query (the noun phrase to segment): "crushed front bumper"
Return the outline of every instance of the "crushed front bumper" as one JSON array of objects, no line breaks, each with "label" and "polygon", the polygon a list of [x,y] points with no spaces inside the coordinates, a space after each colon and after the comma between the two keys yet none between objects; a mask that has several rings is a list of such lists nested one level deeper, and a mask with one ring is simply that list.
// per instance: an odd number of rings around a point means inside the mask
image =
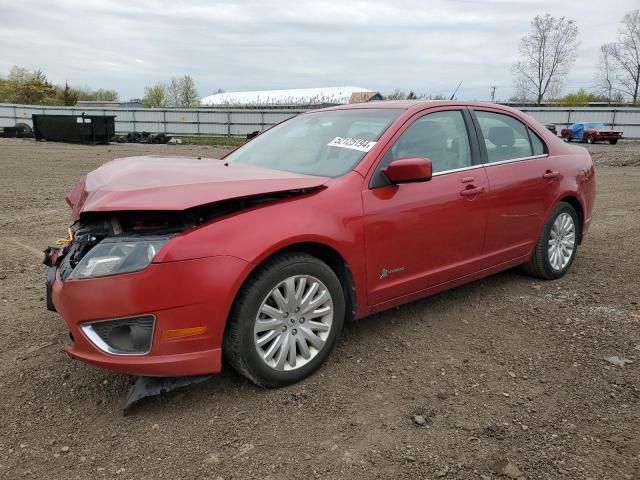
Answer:
[{"label": "crushed front bumper", "polygon": [[[249,270],[250,264],[238,258],[227,256],[217,256],[192,260],[152,264],[142,271],[99,278],[62,281],[59,270],[51,266],[47,273],[47,306],[57,310],[64,319],[71,333],[72,343],[64,349],[70,357],[87,363],[133,375],[158,376],[182,376],[215,373],[221,370],[221,350],[225,324],[236,293]],[[100,320],[114,320],[138,315],[154,315],[156,320],[150,353],[143,355],[112,354],[102,350],[86,336],[81,327],[85,323]],[[187,335],[174,335],[184,331]]]}]

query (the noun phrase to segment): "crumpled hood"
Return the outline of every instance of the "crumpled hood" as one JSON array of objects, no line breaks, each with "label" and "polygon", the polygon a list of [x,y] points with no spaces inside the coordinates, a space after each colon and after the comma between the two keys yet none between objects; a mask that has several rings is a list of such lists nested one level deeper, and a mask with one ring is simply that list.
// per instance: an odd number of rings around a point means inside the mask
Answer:
[{"label": "crumpled hood", "polygon": [[72,190],[65,199],[72,208],[73,216],[77,220],[82,212],[127,211],[177,211],[230,199],[318,187],[326,182],[328,178],[286,172],[208,158],[143,156],[118,159],[107,163],[86,175]]}]

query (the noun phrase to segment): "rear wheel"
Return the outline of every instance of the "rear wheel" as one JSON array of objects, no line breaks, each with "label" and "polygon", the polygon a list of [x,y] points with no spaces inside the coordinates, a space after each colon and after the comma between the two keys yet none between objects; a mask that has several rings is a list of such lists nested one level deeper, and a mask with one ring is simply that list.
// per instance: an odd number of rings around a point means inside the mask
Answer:
[{"label": "rear wheel", "polygon": [[613,139],[609,140],[609,143],[612,145],[614,145],[618,143],[618,140],[616,139]]},{"label": "rear wheel", "polygon": [[594,137],[591,135],[590,134],[587,138],[587,143],[589,144],[593,144],[595,141]]},{"label": "rear wheel", "polygon": [[565,202],[560,202],[553,210],[546,222],[541,235],[535,247],[531,260],[523,266],[525,271],[535,277],[546,279],[555,279],[564,275],[572,265],[577,251],[580,225],[576,211],[571,205]]},{"label": "rear wheel", "polygon": [[232,311],[223,344],[224,357],[236,370],[258,385],[265,387],[280,387],[294,383],[308,376],[321,366],[333,349],[343,325],[345,310],[345,298],[339,279],[330,267],[315,257],[299,253],[291,253],[278,256],[266,262],[247,282],[240,292]]},{"label": "rear wheel", "polygon": [[563,138],[564,141],[566,142],[570,142],[571,140],[571,136],[570,134],[566,134]]}]

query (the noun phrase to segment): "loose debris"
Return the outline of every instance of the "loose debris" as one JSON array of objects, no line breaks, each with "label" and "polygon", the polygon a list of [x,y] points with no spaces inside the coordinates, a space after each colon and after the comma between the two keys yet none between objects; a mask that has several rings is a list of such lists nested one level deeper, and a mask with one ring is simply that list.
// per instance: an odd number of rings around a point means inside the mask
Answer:
[{"label": "loose debris", "polygon": [[152,134],[148,132],[137,132],[136,131],[127,133],[127,135],[120,135],[114,140],[118,143],[130,143],[153,144],[180,144],[183,142],[179,139],[176,139],[163,133],[156,134]]},{"label": "loose debris", "polygon": [[123,414],[126,415],[130,410],[133,405],[146,398],[169,392],[176,389],[203,382],[211,378],[213,375],[203,375],[199,376],[177,377],[151,377],[139,376],[134,378],[133,384],[125,401],[123,408]]},{"label": "loose debris", "polygon": [[523,475],[523,474],[514,463],[513,463],[508,459],[504,458],[498,460],[491,465],[490,469],[497,474],[505,476],[512,479],[520,479]]},{"label": "loose debris", "polygon": [[444,477],[448,474],[449,470],[449,468],[450,467],[446,466],[441,469],[435,472],[435,476],[438,478],[440,478]]},{"label": "loose debris", "polygon": [[414,415],[412,419],[414,424],[414,425],[424,427],[422,426],[427,426],[427,422],[426,418],[422,415]]},{"label": "loose debris", "polygon": [[625,358],[621,358],[617,356],[611,356],[609,357],[604,357],[604,360],[611,364],[622,367],[626,364],[630,364],[635,363],[631,360],[629,360]]},{"label": "loose debris", "polygon": [[33,138],[34,134],[31,126],[25,123],[18,123],[12,127],[5,127],[0,129],[0,137],[11,138]]}]

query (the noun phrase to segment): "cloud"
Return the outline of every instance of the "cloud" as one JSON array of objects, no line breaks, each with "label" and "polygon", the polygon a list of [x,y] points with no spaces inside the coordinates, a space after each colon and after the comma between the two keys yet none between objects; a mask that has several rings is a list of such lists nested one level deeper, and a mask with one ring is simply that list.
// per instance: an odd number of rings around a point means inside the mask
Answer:
[{"label": "cloud", "polygon": [[582,41],[578,59],[568,80],[568,88],[592,85],[599,44],[613,39],[622,14],[635,7],[635,1],[620,0],[614,9],[603,9],[599,0],[582,0],[579,13],[570,5],[548,0],[430,0],[348,1],[327,0],[308,2],[290,0],[206,1],[175,2],[156,0],[124,1],[92,0],[30,1],[27,5],[0,0],[0,74],[6,74],[13,65],[42,69],[53,82],[117,89],[123,99],[141,96],[146,85],[187,73],[194,77],[203,96],[221,88],[229,91],[343,85],[357,85],[388,93],[396,88],[424,93],[450,93],[461,79],[464,83],[459,97],[487,99],[490,85],[497,85],[499,98],[511,95],[510,67],[517,56],[518,39],[526,33],[532,16],[548,12],[577,19]]}]

